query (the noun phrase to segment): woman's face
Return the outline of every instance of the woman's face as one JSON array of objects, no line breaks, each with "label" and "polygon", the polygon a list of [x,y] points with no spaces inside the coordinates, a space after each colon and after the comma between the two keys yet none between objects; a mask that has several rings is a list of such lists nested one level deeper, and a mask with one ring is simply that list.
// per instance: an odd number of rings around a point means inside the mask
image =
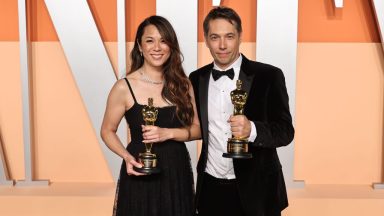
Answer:
[{"label": "woman's face", "polygon": [[164,64],[168,59],[170,55],[170,48],[165,42],[158,30],[154,25],[149,25],[145,27],[143,35],[141,39],[141,45],[139,45],[139,46],[144,58],[144,64],[148,64],[149,66],[156,67],[162,67]]}]

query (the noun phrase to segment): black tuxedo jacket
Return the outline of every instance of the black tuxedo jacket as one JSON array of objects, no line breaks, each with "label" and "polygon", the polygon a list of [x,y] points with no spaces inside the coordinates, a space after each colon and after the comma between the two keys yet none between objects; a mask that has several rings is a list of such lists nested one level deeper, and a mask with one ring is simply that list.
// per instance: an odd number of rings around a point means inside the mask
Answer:
[{"label": "black tuxedo jacket", "polygon": [[[243,81],[242,89],[248,92],[248,97],[244,109],[244,115],[256,125],[257,137],[254,141],[249,143],[249,152],[253,154],[253,159],[233,159],[235,175],[236,175],[238,188],[242,204],[246,214],[249,216],[261,216],[268,215],[279,212],[288,206],[286,190],[281,165],[275,148],[287,145],[293,140],[294,134],[294,130],[288,104],[288,96],[286,88],[284,75],[279,68],[265,64],[248,60],[244,55],[243,57],[239,77]],[[208,88],[213,62],[191,73],[189,77],[193,86],[196,100],[198,114],[201,126],[203,144],[197,167],[197,172],[196,205],[199,205],[199,197],[204,179],[204,172],[207,164],[208,146]]]}]

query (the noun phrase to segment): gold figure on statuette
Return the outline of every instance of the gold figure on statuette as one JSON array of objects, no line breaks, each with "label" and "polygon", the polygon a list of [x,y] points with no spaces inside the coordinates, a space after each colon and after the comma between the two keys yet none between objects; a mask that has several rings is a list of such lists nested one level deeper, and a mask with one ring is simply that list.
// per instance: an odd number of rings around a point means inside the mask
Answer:
[{"label": "gold figure on statuette", "polygon": [[[145,145],[145,151],[144,153],[140,153],[138,157],[138,161],[143,165],[141,168],[134,167],[134,170],[138,172],[148,174],[153,174],[158,173],[161,171],[160,170],[157,166],[157,155],[151,152],[153,143],[144,143]],[[145,125],[154,125],[157,118],[158,110],[157,108],[153,106],[153,98],[148,98],[148,105],[144,106],[142,110],[142,114]]]},{"label": "gold figure on statuette", "polygon": [[[233,138],[228,138],[227,145],[227,153],[223,153],[223,157],[229,158],[233,158],[244,159],[252,158],[252,154],[248,152],[248,139],[243,137],[231,137]],[[242,84],[242,80],[237,80],[236,85],[236,89],[232,91],[231,92],[230,94],[232,103],[234,106],[234,111],[233,115],[243,115],[244,113],[244,106],[246,102],[248,97],[247,92],[241,89]]]}]

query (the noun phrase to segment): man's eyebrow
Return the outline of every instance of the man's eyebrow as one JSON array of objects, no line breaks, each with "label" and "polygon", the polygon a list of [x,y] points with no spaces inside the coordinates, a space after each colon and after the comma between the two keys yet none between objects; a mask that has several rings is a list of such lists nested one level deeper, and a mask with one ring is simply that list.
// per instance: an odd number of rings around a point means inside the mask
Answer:
[{"label": "man's eyebrow", "polygon": [[219,36],[219,35],[215,33],[212,33],[208,35],[210,37],[215,36]]}]

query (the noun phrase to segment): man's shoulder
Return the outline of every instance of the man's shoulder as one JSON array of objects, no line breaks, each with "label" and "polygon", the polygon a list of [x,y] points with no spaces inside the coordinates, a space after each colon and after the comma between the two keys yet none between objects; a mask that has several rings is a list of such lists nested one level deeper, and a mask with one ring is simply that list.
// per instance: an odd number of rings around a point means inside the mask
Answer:
[{"label": "man's shoulder", "polygon": [[206,65],[202,67],[201,67],[198,69],[190,73],[189,77],[192,79],[199,76],[200,75],[205,73],[211,69],[212,69],[213,65],[213,63],[211,63]]},{"label": "man's shoulder", "polygon": [[275,66],[270,64],[257,61],[249,60],[247,62],[248,66],[259,70],[262,71],[277,71],[275,72],[281,71],[281,69]]},{"label": "man's shoulder", "polygon": [[283,76],[284,78],[284,75],[281,69],[273,65],[266,63],[250,60],[246,60],[246,65],[245,69],[249,69],[247,70],[254,72],[252,73],[256,73],[256,77],[260,77],[260,76],[264,78],[274,79],[277,77],[279,77]]}]

